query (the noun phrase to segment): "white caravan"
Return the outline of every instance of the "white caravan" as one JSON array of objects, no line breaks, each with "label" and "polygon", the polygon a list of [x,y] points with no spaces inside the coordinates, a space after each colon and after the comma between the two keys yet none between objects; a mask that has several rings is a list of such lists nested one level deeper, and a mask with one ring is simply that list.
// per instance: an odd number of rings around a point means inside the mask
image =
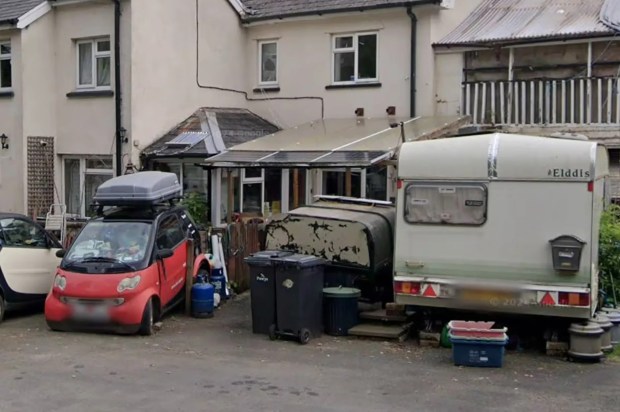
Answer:
[{"label": "white caravan", "polygon": [[402,145],[398,162],[398,186],[394,265],[395,303],[434,308],[479,310],[491,312],[582,318],[589,318],[596,309],[598,290],[598,244],[599,222],[604,203],[605,179],[608,174],[608,155],[604,147],[592,142],[496,133],[408,143]]}]

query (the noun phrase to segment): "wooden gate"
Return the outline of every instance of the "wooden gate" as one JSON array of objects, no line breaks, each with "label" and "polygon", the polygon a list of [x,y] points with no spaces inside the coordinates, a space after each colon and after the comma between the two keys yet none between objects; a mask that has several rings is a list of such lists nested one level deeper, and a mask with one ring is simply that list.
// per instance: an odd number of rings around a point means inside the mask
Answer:
[{"label": "wooden gate", "polygon": [[255,221],[248,221],[246,222],[237,222],[229,225],[227,231],[227,245],[225,245],[227,260],[227,266],[229,282],[234,286],[238,293],[249,289],[250,278],[248,265],[243,260],[252,254],[261,250],[261,228],[262,224]]}]

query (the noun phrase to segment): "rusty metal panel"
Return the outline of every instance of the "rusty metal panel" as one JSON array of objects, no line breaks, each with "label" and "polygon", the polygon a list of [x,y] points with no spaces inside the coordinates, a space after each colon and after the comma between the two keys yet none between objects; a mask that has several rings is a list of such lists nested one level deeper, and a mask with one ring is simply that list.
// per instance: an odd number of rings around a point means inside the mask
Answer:
[{"label": "rusty metal panel", "polygon": [[455,29],[435,45],[440,46],[467,46],[525,42],[533,40],[547,40],[612,35],[615,32],[600,21],[599,16],[605,0],[485,0]]},{"label": "rusty metal panel", "polygon": [[295,252],[317,256],[332,262],[366,267],[370,267],[370,254],[367,236],[361,223],[342,221],[305,216],[289,216],[282,221],[274,221],[269,225],[267,235],[267,249],[279,249],[294,250]]},{"label": "rusty metal panel", "polygon": [[393,251],[393,232],[395,217],[395,208],[391,206],[374,206],[320,201],[312,205],[295,209],[287,214],[274,217],[266,228],[266,249],[282,249],[321,257],[332,264],[361,270],[373,275],[391,264]]}]

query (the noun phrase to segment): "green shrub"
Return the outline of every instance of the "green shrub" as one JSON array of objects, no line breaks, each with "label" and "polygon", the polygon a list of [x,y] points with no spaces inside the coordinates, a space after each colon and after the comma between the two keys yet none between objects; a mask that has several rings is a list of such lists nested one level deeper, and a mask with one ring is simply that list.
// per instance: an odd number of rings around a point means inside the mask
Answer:
[{"label": "green shrub", "polygon": [[187,210],[192,217],[198,225],[208,226],[209,220],[209,210],[208,205],[205,198],[202,194],[194,192],[190,192],[185,195],[181,203]]},{"label": "green shrub", "polygon": [[620,285],[620,206],[615,205],[611,205],[607,210],[603,212],[601,220],[599,244],[599,255],[600,285],[602,290],[604,290],[608,297],[614,297],[614,285],[616,294]]}]

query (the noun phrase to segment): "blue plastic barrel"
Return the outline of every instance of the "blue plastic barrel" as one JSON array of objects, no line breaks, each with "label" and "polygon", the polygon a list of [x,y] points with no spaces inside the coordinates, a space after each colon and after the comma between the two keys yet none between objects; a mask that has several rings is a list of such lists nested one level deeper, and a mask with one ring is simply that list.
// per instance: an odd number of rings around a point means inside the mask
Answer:
[{"label": "blue plastic barrel", "polygon": [[210,278],[210,282],[213,286],[215,290],[215,293],[219,294],[222,299],[228,298],[226,291],[227,290],[226,285],[226,279],[223,273],[223,268],[213,268],[211,272]]},{"label": "blue plastic barrel", "polygon": [[198,318],[207,318],[213,316],[214,308],[214,287],[209,283],[204,282],[204,279],[200,278],[197,283],[193,285],[191,293],[191,302],[192,316]]}]

